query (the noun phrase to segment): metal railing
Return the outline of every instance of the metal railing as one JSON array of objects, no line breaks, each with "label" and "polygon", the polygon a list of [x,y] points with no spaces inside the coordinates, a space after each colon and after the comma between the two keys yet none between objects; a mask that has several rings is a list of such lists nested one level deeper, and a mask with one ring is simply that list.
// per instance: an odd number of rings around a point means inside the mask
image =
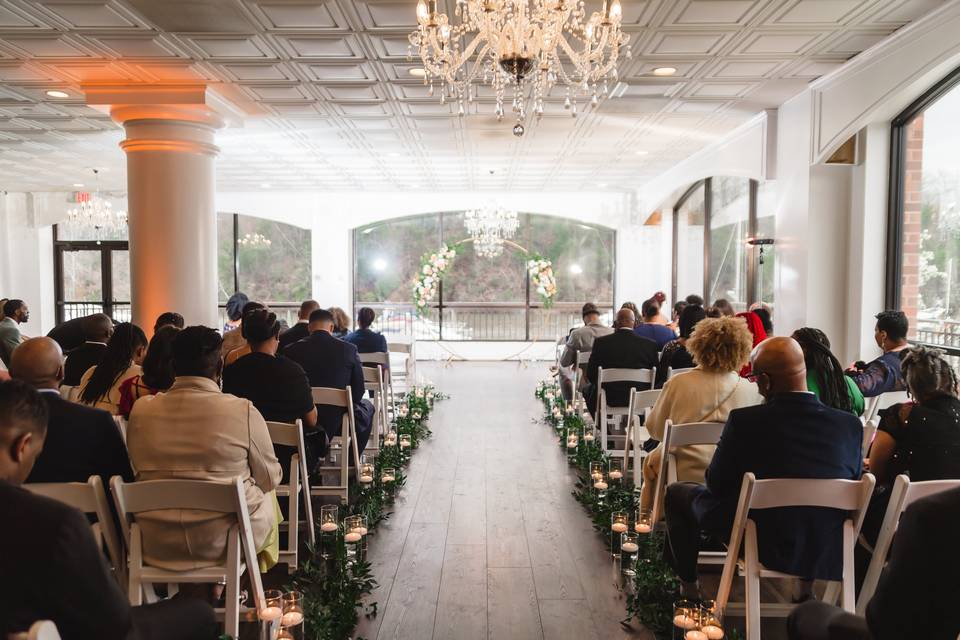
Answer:
[{"label": "metal railing", "polygon": [[63,320],[65,321],[98,313],[109,313],[115,322],[130,322],[132,315],[130,302],[113,302],[110,306],[103,302],[62,302]]},{"label": "metal railing", "polygon": [[909,341],[912,343],[937,348],[945,352],[946,359],[950,362],[954,369],[960,372],[960,321],[950,320],[919,320],[917,323],[916,336]]}]

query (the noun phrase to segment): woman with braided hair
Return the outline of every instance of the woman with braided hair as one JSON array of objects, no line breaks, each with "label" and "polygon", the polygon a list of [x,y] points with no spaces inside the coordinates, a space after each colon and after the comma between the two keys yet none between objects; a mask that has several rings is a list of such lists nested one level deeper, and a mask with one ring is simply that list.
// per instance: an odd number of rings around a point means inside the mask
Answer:
[{"label": "woman with braided hair", "polygon": [[809,391],[815,394],[820,401],[827,406],[859,416],[864,412],[864,397],[852,379],[846,375],[840,362],[832,352],[829,339],[821,330],[810,327],[803,327],[793,333],[792,338],[798,342],[803,350],[807,373],[807,384]]},{"label": "woman with braided hair", "polygon": [[914,401],[894,405],[880,412],[881,419],[876,437],[870,450],[869,463],[870,471],[876,476],[877,486],[864,523],[863,534],[871,543],[875,540],[889,499],[889,490],[898,474],[906,473],[913,482],[960,478],[960,404],[957,375],[940,350],[920,346],[903,350],[901,366],[907,388]]},{"label": "woman with braided hair", "polygon": [[88,369],[81,377],[79,403],[108,411],[113,415],[120,415],[120,386],[126,379],[142,374],[141,366],[147,350],[148,342],[142,329],[131,323],[121,323],[116,326],[101,360],[99,364]]}]

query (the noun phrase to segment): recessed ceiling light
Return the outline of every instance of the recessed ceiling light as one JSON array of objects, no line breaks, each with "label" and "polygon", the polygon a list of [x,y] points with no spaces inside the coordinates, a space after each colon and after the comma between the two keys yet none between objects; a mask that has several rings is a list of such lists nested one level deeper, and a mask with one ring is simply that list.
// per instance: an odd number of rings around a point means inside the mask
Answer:
[{"label": "recessed ceiling light", "polygon": [[650,152],[646,150],[638,150],[634,153],[639,156],[647,155]]},{"label": "recessed ceiling light", "polygon": [[46,95],[53,98],[68,98],[70,97],[68,93],[63,91],[57,90],[46,90]]},{"label": "recessed ceiling light", "polygon": [[268,189],[271,188],[271,184],[266,182],[260,184],[260,187],[264,189]]},{"label": "recessed ceiling light", "polygon": [[658,67],[653,70],[653,74],[657,76],[670,76],[674,75],[677,71],[677,69],[673,67]]},{"label": "recessed ceiling light", "polygon": [[425,77],[426,73],[424,68],[415,67],[409,69],[408,73],[412,76],[419,77]]},{"label": "recessed ceiling light", "polygon": [[80,188],[84,187],[84,184],[82,183],[74,183],[72,186],[75,188]]}]

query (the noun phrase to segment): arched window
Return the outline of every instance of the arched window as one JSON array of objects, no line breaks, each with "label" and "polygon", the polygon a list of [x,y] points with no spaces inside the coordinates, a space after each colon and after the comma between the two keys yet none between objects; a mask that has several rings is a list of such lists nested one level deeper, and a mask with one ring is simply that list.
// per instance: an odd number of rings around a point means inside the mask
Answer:
[{"label": "arched window", "polygon": [[445,277],[436,300],[422,319],[414,315],[411,286],[423,254],[437,249],[442,243],[453,244],[467,239],[462,210],[426,214],[380,222],[354,230],[354,307],[369,306],[378,311],[378,329],[390,335],[453,341],[504,341],[553,340],[580,322],[580,309],[584,302],[592,301],[609,313],[614,299],[615,231],[605,227],[547,215],[521,213],[515,242],[552,260],[558,281],[558,292],[553,309],[545,310],[535,292],[530,291],[523,252],[507,247],[499,258],[484,258],[475,254],[470,244],[465,244]]}]

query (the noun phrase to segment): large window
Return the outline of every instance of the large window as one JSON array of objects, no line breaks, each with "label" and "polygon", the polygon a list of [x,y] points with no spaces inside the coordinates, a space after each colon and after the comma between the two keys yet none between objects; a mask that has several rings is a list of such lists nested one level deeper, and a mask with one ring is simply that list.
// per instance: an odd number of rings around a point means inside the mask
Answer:
[{"label": "large window", "polygon": [[106,313],[119,321],[130,320],[130,280],[128,244],[125,231],[107,234],[76,223],[65,223],[54,226],[54,255],[56,318],[58,323],[75,318],[97,313]]},{"label": "large window", "polygon": [[916,341],[944,347],[954,356],[960,356],[960,157],[956,154],[960,143],[960,124],[956,116],[960,111],[960,68],[908,108],[893,123],[893,155],[891,183],[890,222],[888,240],[887,306],[891,308],[901,308],[910,318],[910,338]]},{"label": "large window", "polygon": [[673,269],[672,300],[678,300],[690,294],[702,295],[708,304],[720,298],[727,299],[737,311],[745,310],[754,302],[773,303],[774,253],[772,244],[759,244],[756,240],[774,240],[773,188],[745,178],[718,176],[693,183],[679,198],[673,206]]},{"label": "large window", "polygon": [[466,340],[551,340],[580,321],[579,308],[589,299],[603,308],[612,309],[613,297],[615,235],[611,229],[555,217],[535,214],[520,214],[520,226],[515,238],[518,245],[538,252],[552,261],[558,278],[558,294],[553,308],[546,311],[528,284],[524,254],[508,246],[500,258],[477,257],[470,243],[464,244],[442,284],[433,305],[421,319],[413,313],[411,286],[423,254],[438,248],[441,243],[456,244],[468,238],[461,211],[420,215],[378,223],[357,229],[354,234],[354,306],[370,306],[378,310],[378,329],[392,335],[414,336],[420,339]]}]

